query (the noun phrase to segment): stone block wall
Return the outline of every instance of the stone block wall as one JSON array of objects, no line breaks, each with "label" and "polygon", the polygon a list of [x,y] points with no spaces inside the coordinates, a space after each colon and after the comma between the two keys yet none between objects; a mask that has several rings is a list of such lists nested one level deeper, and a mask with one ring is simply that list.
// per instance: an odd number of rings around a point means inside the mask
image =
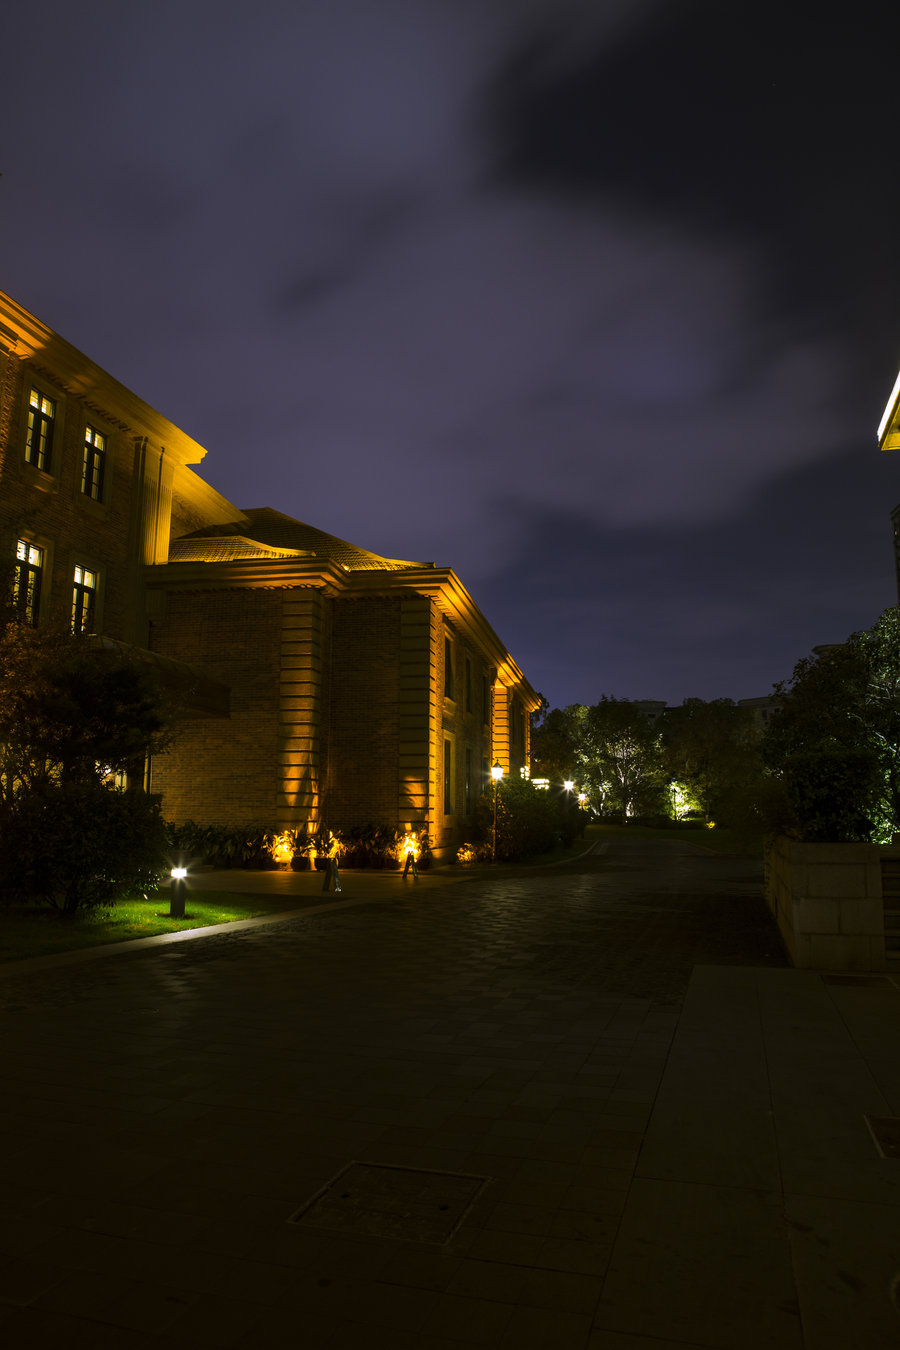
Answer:
[{"label": "stone block wall", "polygon": [[857,971],[885,970],[885,947],[880,855],[879,845],[797,843],[781,835],[768,843],[766,866],[766,902],[773,913],[793,964],[799,968]]}]

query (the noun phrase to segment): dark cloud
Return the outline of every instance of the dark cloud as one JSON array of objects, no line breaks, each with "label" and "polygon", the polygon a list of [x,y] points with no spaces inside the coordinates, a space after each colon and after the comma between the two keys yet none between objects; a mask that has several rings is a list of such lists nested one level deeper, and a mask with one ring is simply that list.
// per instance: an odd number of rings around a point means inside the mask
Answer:
[{"label": "dark cloud", "polygon": [[[612,47],[602,42],[574,51],[548,11],[539,30],[522,40],[498,71],[484,102],[484,126],[494,148],[494,170],[502,180],[605,208],[618,201],[706,236],[752,238],[764,253],[780,306],[788,299],[811,314],[878,323],[876,300],[885,273],[897,277],[893,222],[900,203],[900,181],[890,168],[895,156],[896,121],[884,104],[900,42],[900,10],[882,0],[864,0],[849,13],[845,4],[788,5],[772,0],[746,5],[702,0],[662,9]],[[561,44],[570,55],[560,62]]]},{"label": "dark cloud", "polygon": [[[95,2],[75,11],[51,0],[38,11],[21,6],[6,21],[10,48],[42,52],[42,99],[33,99],[33,65],[11,66],[5,96],[18,119],[1,182],[2,286],[210,449],[203,472],[227,496],[246,506],[268,503],[383,553],[453,564],[526,670],[554,702],[607,693],[761,692],[810,646],[874,618],[893,581],[888,558],[877,603],[867,541],[894,498],[873,446],[874,428],[900,359],[893,109],[888,74],[898,22],[887,5],[833,6],[560,0],[340,0],[302,6],[163,0],[149,11]],[[815,531],[828,519],[828,547]]]}]

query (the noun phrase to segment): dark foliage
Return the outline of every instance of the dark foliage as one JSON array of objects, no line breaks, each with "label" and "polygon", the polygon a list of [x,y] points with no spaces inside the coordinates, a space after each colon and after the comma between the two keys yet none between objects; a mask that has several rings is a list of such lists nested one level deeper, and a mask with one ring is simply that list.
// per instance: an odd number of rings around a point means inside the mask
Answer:
[{"label": "dark foliage", "polygon": [[798,663],[789,684],[776,687],[782,703],[767,732],[763,747],[766,762],[776,776],[782,793],[771,806],[777,824],[799,838],[818,841],[888,840],[900,826],[900,608],[888,609],[871,629],[853,634],[844,645],[825,648]]},{"label": "dark foliage", "polygon": [[7,902],[36,901],[46,903],[68,915],[83,907],[107,906],[142,893],[157,884],[164,865],[167,842],[165,826],[157,802],[142,792],[110,789],[98,781],[45,782],[0,804],[0,893]]},{"label": "dark foliage", "polygon": [[12,622],[0,631],[0,886],[6,899],[43,901],[70,915],[83,906],[107,905],[154,885],[164,861],[165,836],[158,806],[137,787],[124,792],[116,787],[116,776],[129,770],[139,781],[145,755],[162,748],[168,740],[167,719],[158,694],[144,675],[115,649]]},{"label": "dark foliage", "polygon": [[[553,794],[534,787],[528,780],[510,777],[501,780],[496,789],[496,857],[498,861],[517,861],[552,850],[562,837],[559,802]],[[488,842],[492,840],[494,816],[494,790],[493,786],[479,798],[476,811],[476,822],[483,841]]]}]

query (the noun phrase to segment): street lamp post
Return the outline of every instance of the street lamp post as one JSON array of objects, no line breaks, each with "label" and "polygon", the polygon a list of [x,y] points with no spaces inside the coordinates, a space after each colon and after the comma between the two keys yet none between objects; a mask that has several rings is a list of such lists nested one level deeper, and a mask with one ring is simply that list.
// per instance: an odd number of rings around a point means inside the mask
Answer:
[{"label": "street lamp post", "polygon": [[492,862],[496,861],[497,805],[497,795],[498,785],[503,776],[503,768],[497,760],[490,770],[493,783],[493,812],[492,835]]}]

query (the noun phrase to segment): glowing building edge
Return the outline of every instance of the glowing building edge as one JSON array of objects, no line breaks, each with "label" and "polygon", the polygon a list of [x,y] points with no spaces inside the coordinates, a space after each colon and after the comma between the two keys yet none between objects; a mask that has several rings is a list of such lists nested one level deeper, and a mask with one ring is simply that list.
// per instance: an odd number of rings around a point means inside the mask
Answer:
[{"label": "glowing building edge", "polygon": [[897,405],[900,400],[900,373],[899,371],[877,430],[877,439],[881,449],[886,450],[900,447],[900,428],[898,424],[900,420],[900,410]]}]

